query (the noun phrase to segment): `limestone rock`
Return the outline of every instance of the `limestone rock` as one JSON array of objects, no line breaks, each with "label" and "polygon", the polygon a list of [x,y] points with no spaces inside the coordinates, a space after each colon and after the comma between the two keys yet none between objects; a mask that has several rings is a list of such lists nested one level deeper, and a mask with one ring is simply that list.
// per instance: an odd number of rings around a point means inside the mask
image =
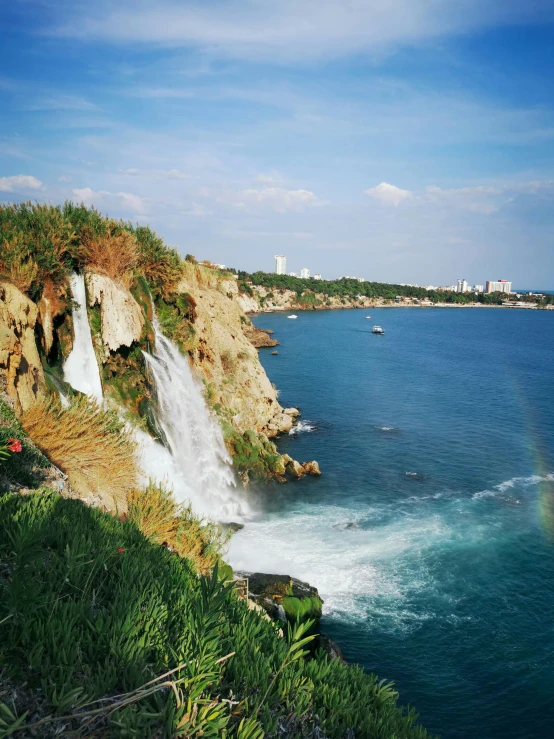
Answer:
[{"label": "limestone rock", "polygon": [[89,304],[91,307],[97,304],[101,305],[101,328],[102,338],[106,352],[115,352],[122,346],[130,347],[134,341],[138,341],[141,336],[145,321],[141,308],[129,291],[106,276],[93,273],[87,273],[86,278]]},{"label": "limestone rock", "polygon": [[283,413],[290,416],[297,417],[301,415],[299,410],[291,407],[292,408],[287,408],[283,410]]},{"label": "limestone rock", "polygon": [[256,313],[260,312],[260,306],[256,298],[245,294],[238,294],[236,297],[236,301],[244,313]]},{"label": "limestone rock", "polygon": [[317,461],[313,460],[302,464],[302,469],[304,474],[319,476],[322,475]]},{"label": "limestone rock", "polygon": [[255,348],[268,347],[278,346],[280,343],[270,337],[267,332],[251,324],[244,326],[243,331],[244,334]]},{"label": "limestone rock", "polygon": [[286,471],[291,475],[295,477],[299,478],[303,477],[305,473],[303,467],[300,463],[295,460],[292,460],[286,464]]},{"label": "limestone rock", "polygon": [[14,404],[14,408],[18,414],[25,410],[35,401],[44,381],[44,375],[36,344],[34,330],[38,314],[37,306],[11,283],[0,282],[0,371],[5,382],[6,389]]}]

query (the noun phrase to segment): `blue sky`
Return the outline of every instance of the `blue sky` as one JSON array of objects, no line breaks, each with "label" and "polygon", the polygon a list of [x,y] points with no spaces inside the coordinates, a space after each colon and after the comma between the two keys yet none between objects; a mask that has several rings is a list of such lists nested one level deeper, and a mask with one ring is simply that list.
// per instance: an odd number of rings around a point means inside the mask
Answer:
[{"label": "blue sky", "polygon": [[170,243],[185,253],[246,269],[272,269],[274,253],[286,253],[291,271],[305,266],[328,277],[352,274],[383,281],[451,284],[460,276],[477,283],[505,277],[521,287],[554,287],[554,3],[550,0],[341,0],[266,0],[70,2],[63,0],[0,0],[0,200],[84,201],[113,216],[152,225]]}]

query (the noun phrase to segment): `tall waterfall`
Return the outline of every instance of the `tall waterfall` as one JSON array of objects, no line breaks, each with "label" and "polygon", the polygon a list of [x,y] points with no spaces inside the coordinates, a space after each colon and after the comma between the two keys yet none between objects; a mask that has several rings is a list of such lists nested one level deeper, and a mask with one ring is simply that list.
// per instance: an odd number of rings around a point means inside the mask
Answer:
[{"label": "tall waterfall", "polygon": [[99,369],[94,351],[91,332],[86,309],[86,295],[84,274],[72,273],[70,280],[70,285],[73,298],[77,304],[73,310],[74,341],[72,350],[63,365],[64,379],[75,389],[101,402],[103,395]]},{"label": "tall waterfall", "polygon": [[166,480],[173,490],[176,499],[181,502],[190,502],[197,513],[222,521],[240,518],[246,513],[246,505],[236,487],[230,459],[224,444],[221,430],[217,422],[211,415],[204,401],[201,386],[193,376],[189,363],[174,344],[163,335],[155,317],[154,322],[156,348],[153,355],[143,352],[154,378],[159,411],[158,420],[171,453],[152,440],[143,435],[142,465],[145,473],[157,480]]}]

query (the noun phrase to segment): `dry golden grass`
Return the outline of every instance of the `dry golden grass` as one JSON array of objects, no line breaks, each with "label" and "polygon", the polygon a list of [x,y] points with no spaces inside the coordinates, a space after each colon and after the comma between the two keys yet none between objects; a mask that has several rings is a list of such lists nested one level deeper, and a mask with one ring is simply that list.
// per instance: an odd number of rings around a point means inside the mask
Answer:
[{"label": "dry golden grass", "polygon": [[21,423],[33,441],[52,462],[68,475],[70,484],[77,493],[85,497],[96,494],[104,506],[110,511],[126,511],[127,493],[137,485],[136,444],[113,413],[106,411],[84,396],[75,398],[70,407],[64,409],[57,398],[42,398],[22,414]]},{"label": "dry golden grass", "polygon": [[161,485],[150,482],[146,489],[130,491],[127,498],[128,506],[128,520],[135,524],[153,543],[164,544],[171,548],[178,554],[192,561],[197,571],[201,573],[209,572],[221,556],[224,543],[224,538],[219,527],[215,524],[201,521],[194,516],[190,506],[183,506],[176,503],[170,490]]},{"label": "dry golden grass", "polygon": [[24,293],[28,291],[36,279],[38,274],[38,266],[33,259],[25,255],[25,251],[22,246],[22,238],[19,234],[9,240],[3,243],[0,256],[0,279],[3,278],[13,284]]},{"label": "dry golden grass", "polygon": [[128,287],[131,281],[133,270],[138,260],[138,247],[135,236],[130,232],[120,229],[117,224],[110,224],[107,233],[102,235],[86,235],[83,239],[82,252],[86,266],[92,270],[106,275]]}]

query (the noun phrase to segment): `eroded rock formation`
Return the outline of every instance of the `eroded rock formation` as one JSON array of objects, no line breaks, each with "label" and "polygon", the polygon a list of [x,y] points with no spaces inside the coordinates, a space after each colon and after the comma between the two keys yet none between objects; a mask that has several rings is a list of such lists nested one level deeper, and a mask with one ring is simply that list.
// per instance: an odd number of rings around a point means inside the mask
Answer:
[{"label": "eroded rock formation", "polygon": [[130,347],[136,341],[140,340],[145,321],[141,308],[128,290],[108,277],[103,275],[92,273],[86,273],[86,280],[89,306],[101,305],[101,331],[102,339],[106,353],[117,351],[122,346]]},{"label": "eroded rock formation", "polygon": [[0,370],[3,371],[6,389],[18,414],[27,408],[35,401],[44,381],[44,375],[35,339],[35,327],[39,310],[35,304],[11,283],[0,282]]}]

